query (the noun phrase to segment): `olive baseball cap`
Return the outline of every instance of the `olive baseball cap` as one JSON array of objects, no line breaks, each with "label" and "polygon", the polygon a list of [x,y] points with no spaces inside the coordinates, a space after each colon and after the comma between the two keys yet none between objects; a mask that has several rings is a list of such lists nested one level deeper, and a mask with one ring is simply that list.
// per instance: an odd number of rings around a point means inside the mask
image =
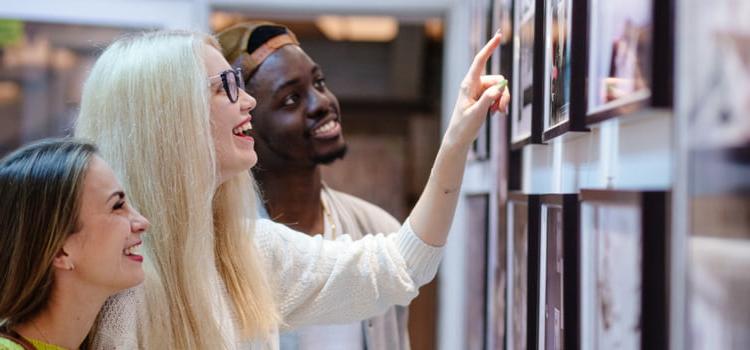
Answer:
[{"label": "olive baseball cap", "polygon": [[269,22],[247,22],[238,24],[220,32],[216,36],[222,48],[222,54],[232,66],[241,68],[244,81],[247,82],[256,69],[260,66],[267,57],[280,48],[287,45],[300,45],[294,33],[285,26]]}]

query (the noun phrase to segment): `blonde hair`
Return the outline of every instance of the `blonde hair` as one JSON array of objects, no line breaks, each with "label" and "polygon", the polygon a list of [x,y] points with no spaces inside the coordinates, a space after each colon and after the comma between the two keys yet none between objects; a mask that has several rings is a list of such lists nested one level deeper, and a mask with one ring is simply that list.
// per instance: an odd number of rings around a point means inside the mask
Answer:
[{"label": "blonde hair", "polygon": [[[222,339],[221,325],[211,315],[225,289],[230,298],[234,318],[244,339],[267,337],[278,325],[280,319],[265,271],[252,238],[254,227],[256,194],[255,183],[247,171],[218,186],[216,153],[210,130],[209,88],[204,60],[205,50],[209,47],[219,48],[217,42],[209,35],[178,31],[158,31],[120,39],[104,51],[95,64],[83,89],[81,108],[75,131],[76,136],[92,139],[99,147],[101,156],[110,163],[129,194],[132,204],[151,221],[150,234],[145,236],[146,272],[146,315],[139,313],[139,333],[139,339],[151,348],[170,349],[201,349],[231,347],[238,339]],[[214,286],[201,277],[212,274],[217,270],[223,282],[223,286]]]},{"label": "blonde hair", "polygon": [[54,273],[53,260],[62,248],[66,239],[78,229],[83,182],[91,159],[96,152],[96,148],[90,144],[73,140],[46,140],[26,146],[0,160],[0,252],[0,333],[6,333],[11,329],[33,318],[47,306],[52,290]]}]

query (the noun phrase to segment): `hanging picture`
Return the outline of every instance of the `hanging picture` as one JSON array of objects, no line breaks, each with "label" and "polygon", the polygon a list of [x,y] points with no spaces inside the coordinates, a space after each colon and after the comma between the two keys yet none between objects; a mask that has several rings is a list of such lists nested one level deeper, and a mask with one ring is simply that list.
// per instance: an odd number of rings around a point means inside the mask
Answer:
[{"label": "hanging picture", "polygon": [[569,349],[578,349],[578,309],[579,305],[578,252],[578,222],[579,218],[578,209],[578,194],[561,194],[559,195],[544,195],[541,199],[541,211],[542,253],[540,299],[540,325],[539,340],[540,348],[556,350]]},{"label": "hanging picture", "polygon": [[[509,286],[508,261],[509,238],[507,232],[506,211],[508,180],[508,134],[507,123],[501,122],[505,115],[493,116],[494,121],[492,125],[494,134],[491,138],[492,160],[498,165],[496,176],[498,187],[497,197],[498,201],[497,208],[491,208],[497,216],[497,226],[495,230],[493,240],[490,244],[491,250],[488,265],[490,271],[488,287],[489,307],[488,314],[487,349],[505,349],[507,341],[507,327]],[[500,30],[503,35],[500,45],[491,60],[490,73],[503,75],[507,80],[512,81],[512,50],[513,34],[512,30],[513,6],[513,0],[492,0],[491,12],[492,16],[492,30]]]},{"label": "hanging picture", "polygon": [[587,14],[585,1],[576,1],[574,6],[574,0],[544,0],[544,70],[537,81],[544,86],[545,99],[542,124],[543,130],[543,140],[547,141],[568,131],[586,131],[584,114],[585,84],[585,57],[586,23],[585,18]]},{"label": "hanging picture", "polygon": [[[491,0],[473,0],[470,2],[471,16],[470,41],[470,57],[474,57],[494,34],[492,30]],[[492,118],[487,118],[480,129],[477,137],[472,146],[472,155],[474,160],[483,161],[489,159],[490,155],[490,134]],[[490,74],[489,68],[485,70],[485,74]]]},{"label": "hanging picture", "polygon": [[466,296],[464,304],[466,328],[464,349],[471,350],[485,350],[485,339],[487,300],[486,292],[487,274],[486,265],[488,253],[487,246],[489,230],[489,195],[483,194],[481,195],[472,195],[467,197],[467,212],[468,216],[467,231],[471,233],[471,239],[466,240],[466,268],[465,272],[466,280]]},{"label": "hanging picture", "polygon": [[738,0],[723,0],[717,1],[687,0],[680,12],[689,24],[681,27],[680,34],[683,41],[689,41],[690,45],[681,45],[681,62],[677,82],[681,89],[681,102],[686,106],[685,110],[688,114],[690,143],[693,148],[708,148],[742,146],[750,145],[750,61],[750,2]]},{"label": "hanging picture", "polygon": [[725,193],[727,194],[701,194],[693,197],[690,204],[691,234],[688,241],[689,253],[688,269],[689,273],[687,339],[692,349],[750,349],[750,299],[750,276],[743,271],[750,271],[750,200],[747,195]]},{"label": "hanging picture", "polygon": [[514,52],[514,60],[515,64],[512,85],[512,111],[510,127],[511,131],[511,145],[513,149],[517,149],[529,143],[541,143],[540,120],[536,114],[541,115],[541,109],[544,100],[540,98],[535,98],[535,95],[541,95],[544,91],[538,91],[541,87],[534,84],[534,74],[538,69],[534,68],[541,62],[535,62],[540,58],[543,47],[543,40],[535,40],[535,34],[541,25],[541,18],[536,15],[538,3],[534,0],[516,0],[514,11]]},{"label": "hanging picture", "polygon": [[634,192],[599,190],[582,190],[581,195],[581,227],[579,240],[581,244],[581,300],[587,301],[581,303],[581,349],[667,349],[667,343],[667,248],[667,196],[665,192]]},{"label": "hanging picture", "polygon": [[595,123],[609,118],[632,114],[649,107],[672,107],[673,27],[672,0],[588,0],[589,11],[587,69],[587,124]]},{"label": "hanging picture", "polygon": [[510,267],[509,289],[511,293],[508,306],[509,312],[508,349],[536,349],[538,341],[539,283],[540,243],[539,218],[539,195],[525,195],[517,193],[510,193],[507,205],[507,222],[510,239]]}]

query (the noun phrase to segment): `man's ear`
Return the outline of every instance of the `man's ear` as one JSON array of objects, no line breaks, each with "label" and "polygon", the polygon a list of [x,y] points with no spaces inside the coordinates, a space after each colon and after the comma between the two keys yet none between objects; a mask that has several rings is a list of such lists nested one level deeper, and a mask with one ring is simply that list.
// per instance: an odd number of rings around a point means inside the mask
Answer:
[{"label": "man's ear", "polygon": [[64,270],[68,270],[72,271],[75,267],[72,259],[63,247],[58,252],[53,260],[53,266],[58,269]]}]

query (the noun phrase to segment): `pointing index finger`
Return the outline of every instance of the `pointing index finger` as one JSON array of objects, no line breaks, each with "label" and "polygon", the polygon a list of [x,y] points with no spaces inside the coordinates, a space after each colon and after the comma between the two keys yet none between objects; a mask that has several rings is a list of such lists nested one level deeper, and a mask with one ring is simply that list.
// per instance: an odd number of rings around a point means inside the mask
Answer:
[{"label": "pointing index finger", "polygon": [[491,56],[493,52],[499,44],[502,37],[502,35],[499,30],[495,34],[490,40],[476,55],[469,70],[469,76],[475,80],[479,79],[483,72],[487,62]]}]

